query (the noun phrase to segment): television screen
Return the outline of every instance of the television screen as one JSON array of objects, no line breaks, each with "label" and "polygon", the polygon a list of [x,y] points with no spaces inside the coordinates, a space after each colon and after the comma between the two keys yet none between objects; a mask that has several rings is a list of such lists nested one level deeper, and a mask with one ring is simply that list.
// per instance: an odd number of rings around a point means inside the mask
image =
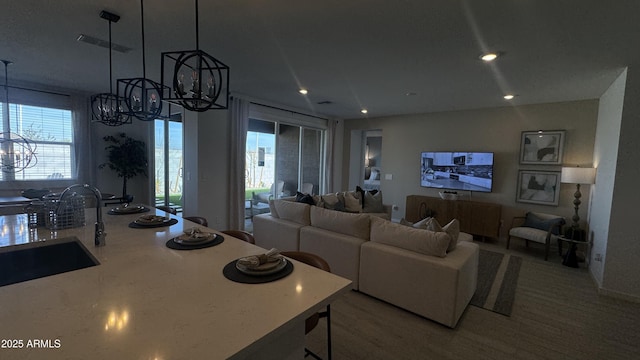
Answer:
[{"label": "television screen", "polygon": [[493,158],[493,153],[487,152],[421,152],[421,186],[426,187],[457,190],[488,192],[492,192]]}]

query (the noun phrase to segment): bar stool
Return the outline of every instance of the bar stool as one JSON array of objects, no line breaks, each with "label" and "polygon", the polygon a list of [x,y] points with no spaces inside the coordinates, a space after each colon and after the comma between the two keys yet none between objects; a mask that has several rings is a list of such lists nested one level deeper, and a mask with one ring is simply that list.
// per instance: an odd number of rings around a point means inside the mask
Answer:
[{"label": "bar stool", "polygon": [[198,216],[183,216],[184,221],[185,220],[188,220],[206,227],[208,227],[208,222],[206,219],[206,218]]},{"label": "bar stool", "polygon": [[[324,259],[317,255],[311,253],[295,251],[288,251],[280,253],[282,255],[328,272],[331,272],[329,264]],[[323,317],[327,319],[327,337],[328,359],[331,360],[332,356],[331,339],[330,314],[330,305],[327,304],[326,311],[316,313],[305,320],[305,336],[317,326],[319,319]],[[305,357],[310,356],[316,359],[321,360],[319,356],[305,347]]]},{"label": "bar stool", "polygon": [[225,230],[220,232],[237,238],[255,245],[255,240],[252,234],[246,231],[242,230]]}]

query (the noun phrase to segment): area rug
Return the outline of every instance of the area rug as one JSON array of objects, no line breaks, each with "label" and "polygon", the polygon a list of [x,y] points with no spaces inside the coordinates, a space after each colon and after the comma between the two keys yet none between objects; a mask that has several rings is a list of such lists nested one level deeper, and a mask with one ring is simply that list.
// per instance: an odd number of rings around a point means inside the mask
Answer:
[{"label": "area rug", "polygon": [[485,309],[507,316],[511,315],[512,308],[520,269],[522,262],[521,257],[481,249],[479,259],[477,289],[469,304]]}]

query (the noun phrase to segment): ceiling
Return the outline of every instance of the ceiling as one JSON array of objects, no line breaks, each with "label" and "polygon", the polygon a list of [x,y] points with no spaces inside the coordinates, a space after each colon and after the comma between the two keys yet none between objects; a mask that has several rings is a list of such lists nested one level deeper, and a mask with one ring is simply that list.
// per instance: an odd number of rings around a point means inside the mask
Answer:
[{"label": "ceiling", "polygon": [[[349,118],[372,117],[599,98],[625,66],[640,60],[640,47],[634,44],[640,37],[640,0],[591,0],[569,1],[517,0],[332,0],[315,1],[272,0],[199,0],[200,48],[230,66],[231,92],[321,115]],[[102,9],[121,15],[120,21],[112,25],[113,42],[132,48],[128,54],[113,52],[113,79],[143,76],[140,24],[140,3],[134,0],[53,0],[3,1],[0,17],[0,58],[15,62],[8,68],[11,82],[98,93],[109,91],[108,49],[75,41],[80,33],[108,40],[108,22],[98,16]],[[146,0],[145,5],[146,77],[160,82],[160,52],[195,49],[195,3],[188,0]],[[477,57],[488,50],[505,53],[496,62],[484,63]],[[507,92],[519,95],[509,103],[501,97]],[[310,92],[305,97],[297,92],[302,86]],[[367,116],[360,113],[361,107],[369,110]]]}]

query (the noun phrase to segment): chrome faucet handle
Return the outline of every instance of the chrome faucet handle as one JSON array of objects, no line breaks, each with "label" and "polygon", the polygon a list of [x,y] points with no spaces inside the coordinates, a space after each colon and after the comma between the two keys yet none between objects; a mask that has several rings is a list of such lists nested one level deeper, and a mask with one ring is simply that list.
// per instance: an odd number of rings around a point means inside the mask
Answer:
[{"label": "chrome faucet handle", "polygon": [[95,246],[102,246],[106,245],[106,234],[104,231],[104,224],[101,222],[96,222],[95,225],[95,235],[94,242]]}]

